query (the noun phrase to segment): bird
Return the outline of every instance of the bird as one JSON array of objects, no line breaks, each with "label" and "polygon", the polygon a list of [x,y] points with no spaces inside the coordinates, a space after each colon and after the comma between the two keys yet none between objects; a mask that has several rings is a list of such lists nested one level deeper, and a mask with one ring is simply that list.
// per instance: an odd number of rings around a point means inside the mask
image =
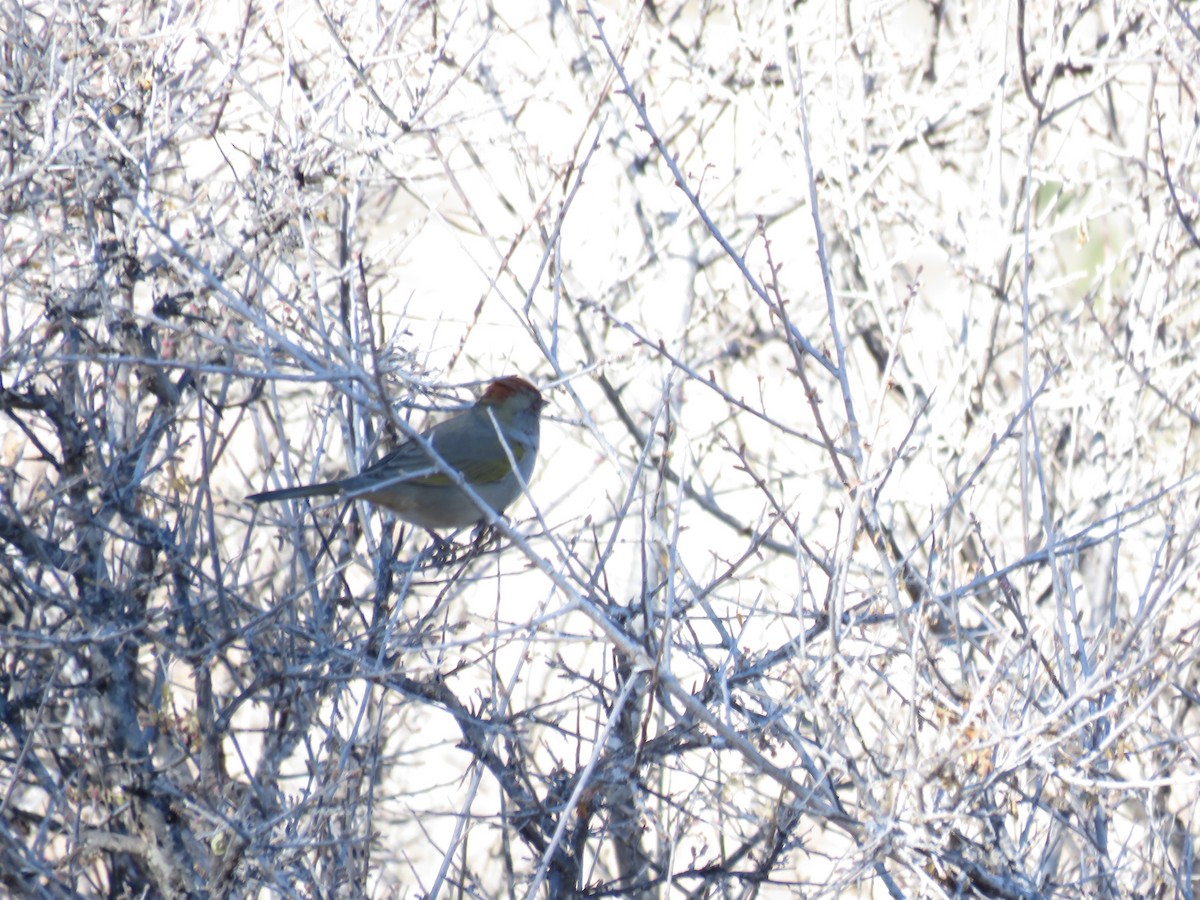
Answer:
[{"label": "bird", "polygon": [[[509,375],[493,380],[472,407],[420,433],[442,459],[498,514],[517,499],[532,475],[539,447],[539,416],[546,403],[538,389],[522,377]],[[260,492],[245,497],[255,504],[324,496],[342,496],[348,499],[365,499],[396,514],[401,519],[435,533],[439,529],[456,529],[485,520],[484,511],[441,470],[422,446],[410,438],[357,475],[314,484]]]}]

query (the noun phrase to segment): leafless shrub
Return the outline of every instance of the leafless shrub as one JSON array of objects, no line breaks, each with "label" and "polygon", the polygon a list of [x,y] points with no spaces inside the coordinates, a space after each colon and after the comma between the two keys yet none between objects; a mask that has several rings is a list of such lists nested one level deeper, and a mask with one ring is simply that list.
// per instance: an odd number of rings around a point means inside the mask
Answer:
[{"label": "leafless shrub", "polygon": [[[510,9],[438,1],[414,4],[18,4],[3,8],[0,415],[0,885],[19,896],[942,896],[1190,896],[1195,886],[1197,409],[1196,62],[1200,36],[1184,4],[661,4]],[[552,398],[537,478],[492,547],[437,568],[424,562],[428,539],[362,503],[249,508],[246,493],[357,469],[500,372],[523,372]]]}]

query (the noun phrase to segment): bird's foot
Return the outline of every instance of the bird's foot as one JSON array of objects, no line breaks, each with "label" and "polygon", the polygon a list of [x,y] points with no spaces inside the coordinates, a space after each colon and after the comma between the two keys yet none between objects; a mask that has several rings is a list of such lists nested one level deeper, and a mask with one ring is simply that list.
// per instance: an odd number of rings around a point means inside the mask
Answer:
[{"label": "bird's foot", "polygon": [[499,543],[501,533],[489,523],[481,520],[473,529],[470,544],[470,551],[473,555],[483,553],[493,545]]},{"label": "bird's foot", "polygon": [[423,567],[437,568],[439,569],[458,561],[467,548],[456,542],[444,539],[435,533],[430,532],[434,542],[428,553]]},{"label": "bird's foot", "polygon": [[499,543],[501,533],[486,522],[481,521],[473,528],[469,542],[465,544],[445,539],[434,532],[429,532],[433,540],[433,545],[425,552],[421,568],[439,568],[483,554]]}]

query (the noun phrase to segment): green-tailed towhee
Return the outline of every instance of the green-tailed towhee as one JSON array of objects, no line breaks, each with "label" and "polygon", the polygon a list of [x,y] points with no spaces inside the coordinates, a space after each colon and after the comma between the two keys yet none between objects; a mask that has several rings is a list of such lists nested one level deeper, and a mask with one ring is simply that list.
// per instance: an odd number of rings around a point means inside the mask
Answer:
[{"label": "green-tailed towhee", "polygon": [[[539,414],[545,403],[537,388],[518,376],[506,376],[493,381],[473,406],[421,433],[447,465],[460,473],[465,481],[494,511],[501,512],[518,497],[533,471],[539,444]],[[477,504],[440,471],[423,447],[409,439],[358,475],[316,484],[257,493],[245,498],[256,503],[321,496],[345,495],[347,499],[365,498],[396,513],[401,519],[430,530],[459,528],[478,522],[484,516]],[[513,472],[509,455],[516,463],[519,474]]]}]

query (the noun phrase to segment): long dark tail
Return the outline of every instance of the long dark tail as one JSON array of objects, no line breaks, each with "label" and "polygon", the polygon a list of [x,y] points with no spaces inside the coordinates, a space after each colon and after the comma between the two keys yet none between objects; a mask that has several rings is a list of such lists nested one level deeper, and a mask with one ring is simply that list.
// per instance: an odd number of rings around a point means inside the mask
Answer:
[{"label": "long dark tail", "polygon": [[322,496],[334,496],[342,492],[341,483],[335,481],[262,492],[249,495],[244,499],[254,503],[263,503]]}]

